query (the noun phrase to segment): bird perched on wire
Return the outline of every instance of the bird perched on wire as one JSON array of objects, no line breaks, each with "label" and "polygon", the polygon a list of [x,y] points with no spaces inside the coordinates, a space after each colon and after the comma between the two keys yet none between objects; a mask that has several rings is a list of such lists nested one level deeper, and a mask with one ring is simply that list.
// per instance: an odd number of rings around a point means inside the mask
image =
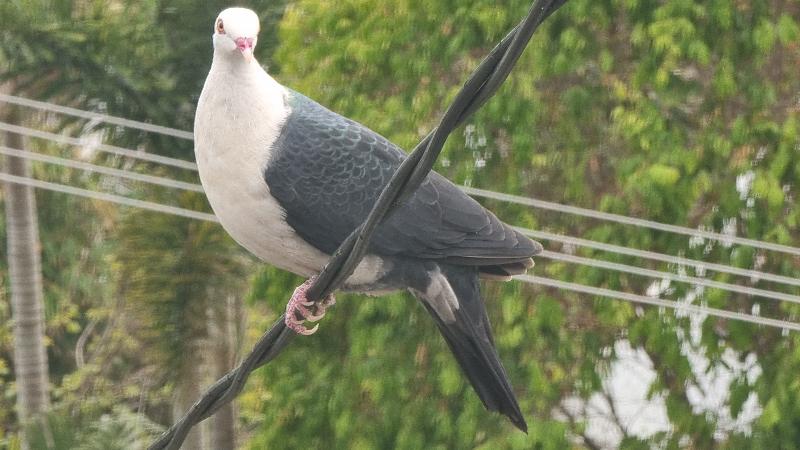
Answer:
[{"label": "bird perched on wire", "polygon": [[[243,246],[268,263],[308,278],[320,272],[332,253],[366,217],[387,182],[406,156],[400,148],[365,126],[329,110],[314,101],[278,83],[253,59],[259,31],[259,19],[252,10],[234,7],[221,12],[213,25],[213,61],[198,103],[194,129],[196,158],[202,183],[212,207],[225,229]],[[429,312],[485,407],[504,414],[521,430],[528,429],[504,369],[499,360],[479,288],[478,278],[509,279],[533,266],[532,257],[543,248],[509,227],[439,174],[432,172],[412,195],[374,232],[367,254],[342,288],[371,295],[406,289],[419,299]],[[302,322],[319,320],[333,299],[326,300],[318,312],[305,297],[308,281],[296,290],[287,306],[286,325],[300,334],[313,333]]]}]

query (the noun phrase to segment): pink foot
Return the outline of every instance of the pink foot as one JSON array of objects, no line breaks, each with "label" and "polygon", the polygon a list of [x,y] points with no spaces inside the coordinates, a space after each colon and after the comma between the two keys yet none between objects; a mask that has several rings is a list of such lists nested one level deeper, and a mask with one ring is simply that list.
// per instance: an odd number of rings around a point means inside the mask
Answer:
[{"label": "pink foot", "polygon": [[[285,319],[286,326],[300,335],[310,335],[316,332],[319,326],[318,324],[309,330],[302,324],[307,320],[311,322],[316,322],[323,318],[328,307],[335,305],[335,299],[332,293],[327,299],[318,303],[312,312],[311,309],[315,304],[307,299],[306,292],[314,280],[314,276],[296,288],[290,300],[287,304]],[[298,313],[303,319],[297,318]]]}]

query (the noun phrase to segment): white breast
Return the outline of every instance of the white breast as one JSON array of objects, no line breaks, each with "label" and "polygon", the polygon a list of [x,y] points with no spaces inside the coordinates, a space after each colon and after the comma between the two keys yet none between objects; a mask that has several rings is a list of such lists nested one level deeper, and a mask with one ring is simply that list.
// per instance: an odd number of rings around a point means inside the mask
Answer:
[{"label": "white breast", "polygon": [[[285,221],[285,212],[271,194],[263,177],[264,169],[270,158],[270,149],[280,133],[280,129],[290,112],[285,100],[288,93],[257,64],[241,65],[233,69],[215,61],[207,79],[198,103],[195,121],[195,152],[201,181],[213,210],[228,233],[241,245],[264,261],[305,277],[318,273],[327,261],[329,257],[302,240]],[[356,285],[373,283],[384,271],[381,258],[369,255],[360,265],[347,284]]]}]

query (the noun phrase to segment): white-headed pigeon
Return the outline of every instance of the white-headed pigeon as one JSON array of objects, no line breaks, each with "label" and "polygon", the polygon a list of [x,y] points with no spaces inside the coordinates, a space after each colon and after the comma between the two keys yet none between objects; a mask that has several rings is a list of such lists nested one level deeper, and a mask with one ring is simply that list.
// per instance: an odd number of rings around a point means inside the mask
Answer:
[{"label": "white-headed pigeon", "polygon": [[[241,7],[223,10],[214,23],[212,64],[198,103],[194,127],[196,156],[200,177],[210,203],[225,229],[237,242],[266,262],[308,278],[318,274],[337,247],[366,217],[379,194],[406,155],[401,149],[370,129],[329,110],[314,101],[278,83],[255,61],[253,54],[259,31],[259,17],[252,11]],[[534,264],[531,258],[543,247],[513,230],[439,174],[431,173],[414,194],[375,231],[367,255],[343,286],[344,290],[376,294],[406,289],[420,300],[434,320],[471,384],[487,408],[505,414],[521,430],[528,429],[493,343],[491,329],[479,291],[478,278],[510,279],[512,275],[523,273]],[[318,320],[304,296],[308,281],[295,292],[287,307],[286,324],[300,334],[310,334],[296,314],[311,320]]]}]

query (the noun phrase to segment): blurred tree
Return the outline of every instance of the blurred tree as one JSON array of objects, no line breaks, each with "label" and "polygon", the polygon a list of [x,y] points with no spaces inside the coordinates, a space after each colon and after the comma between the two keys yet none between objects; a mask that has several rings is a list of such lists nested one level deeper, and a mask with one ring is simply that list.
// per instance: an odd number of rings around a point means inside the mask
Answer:
[{"label": "blurred tree", "polygon": [[[172,41],[175,29],[192,31],[192,23],[208,29],[222,2],[197,9],[194,2],[126,1],[122,2],[65,0],[51,1],[29,0],[2,4],[0,59],[4,65],[0,78],[18,81],[17,94],[183,128],[190,128],[194,99],[198,95],[205,72],[197,70],[198,50],[209,51],[196,39]],[[152,342],[138,331],[142,324],[129,324],[115,316],[125,310],[97,293],[115,290],[98,289],[92,302],[80,305],[73,289],[80,277],[49,282],[46,297],[57,297],[54,308],[48,308],[49,321],[60,321],[50,334],[59,334],[57,357],[67,363],[58,370],[59,375],[70,373],[63,386],[62,402],[74,401],[89,418],[108,409],[118,397],[130,397],[130,382],[155,389],[152,402],[157,412],[165,404],[175,404],[174,414],[182,413],[207,381],[206,364],[197,365],[193,377],[178,377],[169,385],[184,393],[180,402],[165,401],[159,385],[142,383],[142,372],[120,372],[120,367],[102,362],[115,361],[132,367],[153,365],[152,352],[135,355],[141,344],[123,343],[125,337]],[[159,260],[174,260],[172,252],[180,252],[187,244],[209,249],[236,248],[218,227],[208,226],[196,235],[184,220],[184,228],[168,222],[166,230],[153,230],[171,235],[171,245],[130,236],[120,236],[121,243],[139,239],[142,253]],[[191,154],[191,142],[93,123],[76,130],[71,120],[62,120],[57,126],[95,135],[120,145],[164,149],[166,154],[186,158]],[[67,214],[44,214],[55,221],[44,239],[45,265],[57,266],[65,260],[74,260],[73,269],[85,260],[82,247],[51,245],[65,242],[57,230],[67,223],[92,226]],[[201,313],[171,316],[177,322],[186,316],[198,331],[207,327],[206,309],[211,307],[203,298],[228,297],[230,286],[215,288],[216,277],[198,276],[192,278],[194,292],[203,293],[191,307]],[[243,265],[222,266],[229,251],[203,254],[186,267],[212,267],[219,272],[236,273]],[[144,169],[167,176],[188,178],[194,175],[144,166],[130,161],[105,157],[105,163],[131,170]],[[130,254],[114,260],[123,266],[104,281],[121,283],[117,293],[128,299],[128,287],[136,284],[116,275],[132,271],[123,265],[131,259]],[[148,195],[149,190],[107,179],[100,185],[134,196]],[[165,202],[176,199],[180,206],[202,209],[207,207],[199,194],[168,197],[161,193]],[[186,361],[186,367],[205,353],[197,350],[180,353],[181,345],[163,345],[170,355]],[[94,216],[94,221],[106,220],[145,224],[136,212],[124,215]],[[73,347],[82,355],[85,348],[93,348],[96,361],[86,364],[68,357]],[[198,339],[180,342],[198,350],[206,344],[204,332],[182,337]],[[69,310],[72,305],[74,317],[55,317],[51,312]],[[135,264],[158,271],[163,268],[140,259]],[[136,235],[159,224],[139,228],[121,227]],[[157,378],[172,367],[165,366],[158,370],[145,370]],[[45,211],[65,207],[63,203],[43,205]],[[105,258],[119,250],[118,246],[105,247]],[[153,301],[133,293],[128,300]],[[105,329],[101,334],[91,335],[99,322]],[[66,268],[62,266],[48,275],[59,277]],[[228,351],[219,363],[233,364]],[[168,292],[167,298],[185,297],[179,292]],[[86,395],[97,394],[91,403],[82,402]],[[48,174],[67,177],[64,170]],[[103,248],[100,240],[87,245]],[[166,329],[163,338],[175,337]],[[228,423],[227,437],[234,439]],[[175,234],[174,230],[183,230],[190,234]],[[183,13],[175,17],[176,7]],[[80,228],[90,234],[92,228]],[[184,14],[190,9],[197,14]]]},{"label": "blurred tree", "polygon": [[[121,29],[115,25],[122,22],[121,18],[102,14],[100,2],[69,1],[41,2],[33,0],[22,2],[4,2],[0,7],[1,34],[0,45],[1,79],[14,82],[14,93],[79,105],[94,93],[104,92],[104,96],[112,97],[111,92],[119,93],[130,86],[131,77],[110,75],[107,70],[108,59],[132,34],[132,27]],[[75,292],[82,292],[82,277],[65,277],[52,284],[53,278],[44,277],[48,288],[44,295],[47,305],[42,305],[41,283],[42,273],[30,275],[29,280],[38,280],[38,304],[34,309],[40,315],[47,311],[48,332],[55,342],[56,369],[52,375],[61,376],[75,369],[68,361],[66,367],[59,363],[72,360],[70,354],[75,343],[71,336],[76,336],[80,329],[75,327],[75,321],[86,318],[73,316],[77,304]],[[43,248],[44,269],[66,266],[60,258],[66,256],[74,269],[86,260],[84,246],[68,247],[75,233],[65,239],[58,232],[45,235],[40,248],[37,237],[35,246],[37,254]],[[39,383],[40,397],[44,396],[43,404],[48,403],[46,364],[39,374],[17,374],[16,381],[19,387],[20,400],[24,403],[27,384]],[[43,354],[42,338],[16,336],[16,346],[41,347],[38,352]],[[46,201],[40,203],[45,211],[64,207],[71,202],[50,203]],[[63,223],[46,223],[40,223],[42,229],[63,230]],[[9,226],[8,237],[11,244],[8,255],[13,255],[13,246],[17,239]],[[18,186],[8,186],[7,194],[25,189]],[[34,325],[37,321],[22,318],[17,319],[20,323]],[[40,216],[63,219],[59,214],[46,214],[39,211]],[[70,271],[56,270],[48,273],[57,277]],[[12,257],[12,262],[24,262],[24,258]],[[79,209],[75,209],[72,218],[80,217]],[[28,221],[29,225],[36,228],[36,221]],[[83,228],[86,234],[92,234],[90,229]],[[32,208],[28,215],[36,218]],[[35,120],[43,117],[27,115]],[[74,252],[68,255],[66,250],[71,248]],[[19,141],[11,145],[19,148]],[[70,172],[61,170],[61,176]],[[36,289],[37,282],[29,285]],[[23,175],[30,176],[32,172],[28,171]],[[29,191],[27,198],[34,198]],[[96,298],[95,306],[102,298]]]},{"label": "blurred tree", "polygon": [[[174,386],[175,396],[168,421],[175,421],[197,400],[216,370],[210,370],[214,364],[230,364],[231,360],[209,361],[220,356],[217,352],[208,351],[221,343],[209,340],[208,331],[209,316],[218,318],[227,315],[227,298],[242,288],[244,264],[243,254],[230,244],[229,238],[220,232],[218,225],[168,215],[140,213],[129,215],[118,233],[120,248],[117,258],[124,287],[123,293],[128,300],[126,309],[139,327],[147,349],[146,362],[157,368],[152,386],[166,384]],[[192,433],[186,444],[188,448],[207,448],[209,436],[204,433]],[[195,240],[187,242],[181,236],[189,236]]]},{"label": "blurred tree", "polygon": [[[453,138],[440,159],[439,170],[458,182],[671,223],[679,223],[788,244],[800,242],[800,207],[792,200],[800,172],[797,151],[797,95],[800,79],[791,69],[798,64],[798,7],[782,1],[732,2],[572,0],[539,32],[502,91],[463,128],[463,141]],[[585,297],[549,289],[489,284],[486,292],[501,354],[533,424],[529,436],[520,436],[482,408],[462,379],[424,313],[406,298],[342,301],[322,326],[321,340],[308,339],[264,371],[262,426],[250,444],[254,449],[274,445],[324,445],[332,439],[334,448],[417,447],[565,448],[573,438],[591,448],[605,445],[588,431],[588,407],[575,414],[570,405],[585,404],[604,389],[604,382],[618,358],[616,344],[623,341],[647,352],[657,378],[650,388],[652,398],[664,398],[668,419],[663,432],[646,435],[629,430],[622,418],[608,416],[624,432],[616,444],[625,448],[739,446],[746,441],[794,448],[795,398],[785,380],[796,372],[797,337],[749,325],[670,313],[602,299],[587,303]],[[300,0],[291,4],[280,26],[276,78],[409,148],[424,135],[480,57],[523,15],[529,1],[401,2]],[[790,258],[721,243],[693,241],[644,229],[593,222],[506,205],[490,205],[508,222],[629,246],[799,277],[800,265]],[[736,371],[728,400],[717,410],[703,409],[692,397],[708,374],[727,367],[726,354],[740,362],[755,353],[763,374],[755,380]],[[635,276],[541,261],[536,270],[552,277],[637,293],[647,293],[652,283]],[[756,307],[764,314],[797,314],[794,308],[712,289],[696,291],[674,283],[658,293],[665,297],[746,311]],[[277,312],[295,281],[277,283],[278,274],[269,269],[255,287]],[[748,438],[746,427],[725,425],[738,416],[747,397],[756,393],[767,408]],[[669,270],[641,260],[582,249],[564,249],[584,256]],[[737,177],[753,172],[754,180],[745,193],[737,189]],[[760,288],[787,289],[761,280],[742,280]],[[731,276],[697,273],[723,282]],[[705,371],[697,367],[698,358],[708,361]]]},{"label": "blurred tree", "polygon": [[[528,437],[515,432],[501,418],[486,412],[468,387],[424,311],[403,295],[368,300],[344,295],[315,338],[301,340],[250,383],[233,411],[246,425],[249,447],[418,448],[650,448],[797,448],[800,411],[796,378],[800,363],[798,335],[726,321],[682,315],[548,289],[511,284],[486,284],[485,292],[501,355],[532,425]],[[800,241],[798,106],[800,49],[800,6],[781,0],[744,2],[672,0],[572,0],[539,31],[504,88],[450,141],[437,168],[456,182],[792,245]],[[156,429],[143,416],[163,425],[173,420],[172,394],[206,379],[212,363],[230,362],[222,347],[209,361],[209,335],[218,337],[227,312],[220,309],[236,292],[248,264],[219,227],[93,203],[60,194],[40,193],[38,198],[51,380],[56,389],[51,431],[62,447],[141,445]],[[428,131],[461,82],[493,44],[526,12],[528,1],[294,1],[283,16],[284,1],[244,1],[263,17],[257,55],[278,79],[409,147]],[[211,59],[210,25],[227,2],[177,0],[22,0],[0,3],[0,79],[19,81],[19,93],[70,105],[191,130],[194,105]],[[798,259],[729,244],[693,239],[490,202],[489,206],[508,222],[606,242],[800,277]],[[749,312],[796,318],[797,307],[715,290],[652,282],[634,276],[540,260],[535,271],[558,279]],[[614,410],[619,407],[607,383],[622,358],[622,342],[645,354],[656,379],[648,386],[651,400],[662,402],[666,418],[659,431],[642,433]],[[36,118],[47,126],[188,159],[192,152],[191,142],[112,126]],[[298,278],[267,267],[254,280],[249,305],[249,340],[278,316]],[[34,174],[195,209],[207,208],[200,195],[176,194],[34,164]],[[8,412],[10,319],[6,303],[0,304],[0,447],[19,426]],[[717,372],[729,373],[733,383],[720,385],[726,399],[711,408],[696,400],[707,378]],[[548,244],[549,249],[663,270],[692,272],[634,258]],[[192,181],[195,174],[92,154],[109,165]],[[619,437],[612,440],[593,431],[592,402],[600,397],[610,409],[605,416]],[[760,288],[800,292],[761,280],[735,280]],[[232,448],[229,422],[213,446]],[[735,281],[728,275],[694,272],[719,281]],[[37,152],[57,150],[31,139]]]},{"label": "blurred tree", "polygon": [[[4,183],[4,213],[6,221],[8,266],[12,308],[14,359],[14,369],[17,397],[17,413],[21,423],[28,424],[42,420],[49,407],[48,365],[44,333],[45,325],[39,232],[35,199],[33,188],[12,183]],[[2,169],[13,176],[28,177],[31,173],[30,164],[24,159],[7,156]],[[13,124],[19,124],[19,113],[16,107],[6,105],[0,112],[0,120]],[[23,137],[10,133],[5,133],[5,146],[17,149],[25,149]],[[13,82],[0,86],[1,92],[13,89]],[[22,448],[28,448],[28,440],[23,437]]]}]

